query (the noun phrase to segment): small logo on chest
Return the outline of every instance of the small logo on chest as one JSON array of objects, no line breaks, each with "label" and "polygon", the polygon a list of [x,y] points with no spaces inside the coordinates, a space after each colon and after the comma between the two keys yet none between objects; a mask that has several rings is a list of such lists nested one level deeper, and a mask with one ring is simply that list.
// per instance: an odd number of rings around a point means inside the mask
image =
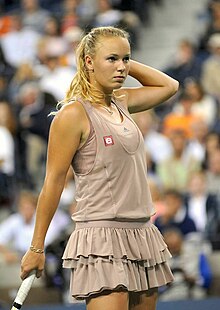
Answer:
[{"label": "small logo on chest", "polygon": [[105,146],[109,146],[114,145],[114,141],[112,135],[108,135],[110,136],[105,136],[103,137]]},{"label": "small logo on chest", "polygon": [[129,132],[129,128],[128,130],[125,126],[123,130],[125,132]]}]

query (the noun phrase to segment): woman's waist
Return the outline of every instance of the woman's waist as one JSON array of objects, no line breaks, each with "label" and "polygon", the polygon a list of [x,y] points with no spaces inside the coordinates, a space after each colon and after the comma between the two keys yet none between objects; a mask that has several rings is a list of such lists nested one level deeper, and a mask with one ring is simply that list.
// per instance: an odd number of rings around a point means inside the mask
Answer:
[{"label": "woman's waist", "polygon": [[75,222],[75,229],[90,228],[94,227],[99,228],[113,228],[138,229],[148,227],[152,224],[151,223],[150,218],[146,218],[144,219],[136,219],[133,221],[132,221],[128,219],[116,219],[110,220],[112,219],[106,220],[99,220],[83,221],[79,221]]},{"label": "woman's waist", "polygon": [[105,200],[101,200],[101,204],[97,203],[98,204],[90,204],[88,200],[88,204],[84,203],[82,205],[80,200],[76,206],[75,211],[72,215],[73,222],[84,222],[103,221],[107,220],[108,221],[131,222],[146,222],[155,212],[154,206],[153,206],[152,202],[141,204],[116,204],[111,201]]}]

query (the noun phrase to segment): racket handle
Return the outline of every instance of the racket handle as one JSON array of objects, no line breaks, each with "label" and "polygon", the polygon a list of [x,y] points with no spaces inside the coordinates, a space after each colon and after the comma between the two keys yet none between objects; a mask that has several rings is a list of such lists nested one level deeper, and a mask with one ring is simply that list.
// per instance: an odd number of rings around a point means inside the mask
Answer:
[{"label": "racket handle", "polygon": [[20,309],[28,294],[30,290],[36,276],[36,271],[32,271],[29,276],[23,280],[18,291],[15,299],[13,305],[13,309]]}]

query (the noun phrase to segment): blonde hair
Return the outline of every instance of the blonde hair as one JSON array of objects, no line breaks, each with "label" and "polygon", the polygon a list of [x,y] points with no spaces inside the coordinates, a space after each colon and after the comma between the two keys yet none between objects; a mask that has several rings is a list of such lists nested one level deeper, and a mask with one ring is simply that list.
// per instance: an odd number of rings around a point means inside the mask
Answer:
[{"label": "blonde hair", "polygon": [[129,40],[129,34],[125,31],[121,29],[114,27],[109,26],[107,27],[102,27],[94,28],[87,34],[83,37],[78,46],[76,52],[77,73],[75,75],[72,81],[64,99],[57,105],[62,105],[67,103],[80,97],[84,99],[96,102],[100,102],[104,98],[104,94],[90,83],[88,70],[85,63],[85,56],[90,54],[91,58],[95,56],[97,44],[99,41],[100,37],[121,37]]}]

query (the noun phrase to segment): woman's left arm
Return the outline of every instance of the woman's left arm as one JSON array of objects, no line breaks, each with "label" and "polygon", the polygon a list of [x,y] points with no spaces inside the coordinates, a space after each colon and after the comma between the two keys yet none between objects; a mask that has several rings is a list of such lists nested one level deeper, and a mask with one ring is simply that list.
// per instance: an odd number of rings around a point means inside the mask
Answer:
[{"label": "woman's left arm", "polygon": [[165,101],[171,97],[177,92],[179,85],[178,81],[174,79],[162,72],[149,66],[143,64],[135,61],[131,60],[130,65],[129,75],[137,80],[142,86],[134,88],[126,88],[122,89],[127,93],[126,99],[128,108],[130,113],[135,113],[143,111],[152,108],[161,103]]}]

